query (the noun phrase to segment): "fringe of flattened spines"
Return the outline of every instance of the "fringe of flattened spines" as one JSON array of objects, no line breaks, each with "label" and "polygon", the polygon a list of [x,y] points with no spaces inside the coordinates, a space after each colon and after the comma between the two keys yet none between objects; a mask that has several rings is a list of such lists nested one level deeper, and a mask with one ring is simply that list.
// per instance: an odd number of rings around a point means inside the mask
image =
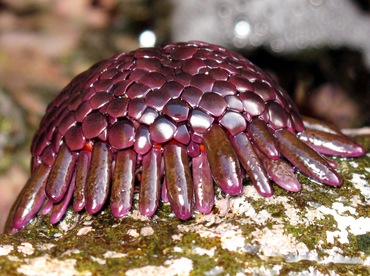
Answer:
[{"label": "fringe of flattened spines", "polygon": [[50,223],[58,223],[72,200],[75,212],[85,209],[90,215],[99,212],[108,199],[112,213],[116,217],[122,217],[131,210],[136,181],[140,178],[139,201],[139,210],[143,215],[151,216],[155,213],[160,200],[169,201],[172,209],[178,218],[186,221],[193,213],[194,205],[201,213],[210,213],[214,204],[214,182],[225,193],[233,195],[241,194],[243,175],[248,175],[259,194],[266,197],[274,195],[270,179],[287,191],[298,192],[302,188],[294,173],[294,167],[313,179],[331,186],[339,186],[342,181],[335,169],[335,163],[320,154],[352,157],[363,155],[364,149],[329,125],[304,116],[303,122],[306,127],[298,136],[284,129],[276,130],[273,135],[263,120],[253,118],[247,130],[231,136],[218,124],[213,124],[203,137],[204,141],[198,156],[189,158],[186,146],[176,141],[172,141],[160,146],[154,146],[144,156],[140,156],[131,148],[120,150],[113,154],[106,143],[98,141],[93,144],[92,149],[84,149],[78,153],[70,150],[65,144],[61,146],[53,165],[49,166],[41,163],[34,171],[15,204],[8,222],[7,231],[11,232],[24,226],[42,209],[42,214],[50,214]]}]

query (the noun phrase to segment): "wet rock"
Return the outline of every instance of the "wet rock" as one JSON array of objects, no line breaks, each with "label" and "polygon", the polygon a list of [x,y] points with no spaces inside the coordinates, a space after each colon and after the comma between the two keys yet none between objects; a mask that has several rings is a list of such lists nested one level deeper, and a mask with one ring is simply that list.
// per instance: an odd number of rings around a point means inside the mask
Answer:
[{"label": "wet rock", "polygon": [[[224,197],[218,192],[215,210],[209,215],[195,214],[190,220],[183,222],[177,219],[171,211],[168,204],[162,204],[154,217],[148,218],[139,214],[136,199],[134,211],[122,219],[113,218],[108,209],[95,216],[70,211],[58,225],[51,225],[46,217],[37,217],[26,228],[11,236],[0,235],[0,259],[1,271],[10,275],[48,275],[52,273],[60,275],[111,275],[115,274],[138,275],[158,274],[167,275],[216,275],[227,274],[234,275],[267,274],[271,275],[292,273],[296,275],[310,274],[331,275],[351,272],[358,275],[367,273],[370,263],[369,241],[370,237],[370,153],[355,159],[336,159],[339,165],[338,169],[344,177],[344,183],[339,189],[317,184],[302,175],[298,176],[304,187],[300,193],[289,193],[275,186],[276,195],[270,198],[264,198],[258,195],[250,183],[246,181],[242,197]],[[370,136],[362,136],[357,139],[369,150]],[[336,265],[328,266],[328,262]]]}]

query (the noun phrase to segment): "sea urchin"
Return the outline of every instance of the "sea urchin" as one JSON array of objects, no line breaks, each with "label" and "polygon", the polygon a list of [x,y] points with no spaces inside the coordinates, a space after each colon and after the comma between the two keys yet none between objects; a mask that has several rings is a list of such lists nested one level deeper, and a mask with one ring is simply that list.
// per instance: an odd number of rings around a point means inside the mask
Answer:
[{"label": "sea urchin", "polygon": [[6,232],[11,233],[25,226],[41,209],[42,214],[50,214],[51,224],[60,221],[71,201],[76,212],[84,209],[91,214],[99,212],[107,201],[114,217],[122,217],[130,211],[135,188],[139,189],[139,209],[143,215],[152,216],[156,211],[160,199],[170,202],[171,207],[178,218],[185,220],[192,216],[194,207],[204,213],[210,213],[214,204],[214,182],[225,194],[238,195],[242,190],[242,180],[247,175],[259,193],[266,197],[273,195],[272,180],[285,190],[296,192],[302,189],[294,173],[294,167],[313,179],[331,186],[339,186],[342,181],[335,169],[335,163],[322,154],[349,157],[361,156],[364,149],[334,128],[320,121],[300,116],[297,108],[287,94],[265,73],[242,56],[219,46],[198,42],[169,44],[159,48],[143,48],[127,53],[123,53],[98,63],[72,80],[49,106],[32,143],[32,174],[13,207],[7,222]]}]

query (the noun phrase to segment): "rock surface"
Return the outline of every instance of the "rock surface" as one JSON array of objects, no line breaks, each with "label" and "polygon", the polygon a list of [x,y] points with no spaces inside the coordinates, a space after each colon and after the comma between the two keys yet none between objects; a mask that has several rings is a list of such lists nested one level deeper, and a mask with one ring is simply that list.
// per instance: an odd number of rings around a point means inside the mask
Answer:
[{"label": "rock surface", "polygon": [[47,217],[37,217],[26,228],[12,236],[0,235],[0,267],[2,275],[218,275],[278,275],[342,275],[351,272],[356,275],[366,275],[370,268],[370,136],[358,137],[358,141],[366,147],[368,153],[364,157],[353,159],[335,159],[345,182],[339,189],[318,184],[299,174],[303,187],[302,193],[288,193],[275,186],[276,194],[270,198],[261,198],[247,180],[241,197],[225,197],[219,193],[213,213],[207,215],[197,214],[190,220],[183,222],[175,218],[168,205],[164,203],[153,218],[142,217],[137,210],[137,202],[133,212],[122,219],[113,218],[107,209],[96,217],[82,213],[76,215],[70,210],[60,224],[51,226]]}]

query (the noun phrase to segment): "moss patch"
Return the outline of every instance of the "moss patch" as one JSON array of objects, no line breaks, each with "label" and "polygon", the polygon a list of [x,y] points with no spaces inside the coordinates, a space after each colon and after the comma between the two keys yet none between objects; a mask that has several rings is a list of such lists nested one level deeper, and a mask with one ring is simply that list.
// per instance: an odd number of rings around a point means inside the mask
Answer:
[{"label": "moss patch", "polygon": [[370,177],[369,155],[355,159],[337,159],[344,182],[341,188],[333,188],[315,183],[303,175],[298,175],[304,187],[302,193],[288,193],[277,187],[275,195],[270,198],[261,198],[250,185],[245,186],[244,193],[241,197],[224,197],[219,193],[215,210],[209,215],[195,214],[193,218],[184,222],[174,218],[168,205],[163,203],[157,214],[151,219],[141,216],[136,210],[123,219],[112,218],[110,212],[105,211],[95,216],[84,214],[76,214],[70,209],[62,222],[54,226],[49,224],[48,217],[37,217],[26,228],[11,236],[1,234],[0,251],[0,266],[2,271],[8,275],[31,274],[28,266],[43,263],[52,272],[63,266],[73,269],[73,273],[83,275],[121,275],[152,271],[163,274],[179,274],[179,268],[185,275],[264,274],[310,273],[335,274],[345,274],[349,271],[356,275],[366,274],[370,265],[370,219],[368,194]]}]

